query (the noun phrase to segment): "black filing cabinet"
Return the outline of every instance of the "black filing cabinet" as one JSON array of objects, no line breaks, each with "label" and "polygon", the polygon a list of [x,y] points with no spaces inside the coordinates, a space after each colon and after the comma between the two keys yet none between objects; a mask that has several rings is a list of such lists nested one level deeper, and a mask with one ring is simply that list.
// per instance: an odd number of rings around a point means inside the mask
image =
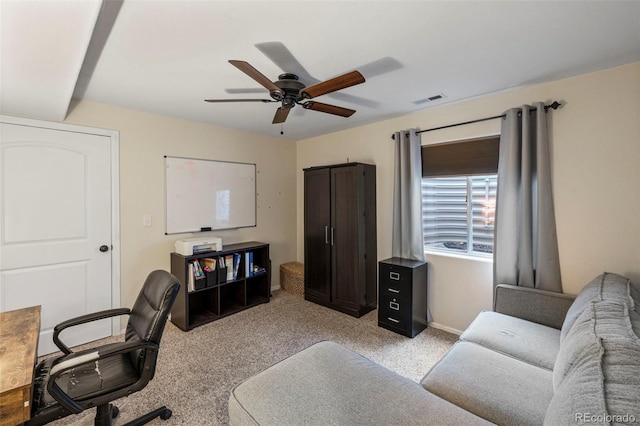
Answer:
[{"label": "black filing cabinet", "polygon": [[378,326],[413,338],[427,327],[427,262],[393,257],[379,262]]}]

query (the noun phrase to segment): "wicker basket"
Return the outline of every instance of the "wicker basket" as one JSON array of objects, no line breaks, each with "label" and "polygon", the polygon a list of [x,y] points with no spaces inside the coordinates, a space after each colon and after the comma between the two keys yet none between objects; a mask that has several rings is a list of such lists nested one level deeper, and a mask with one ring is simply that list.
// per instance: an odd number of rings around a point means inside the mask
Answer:
[{"label": "wicker basket", "polygon": [[280,269],[280,282],[282,290],[300,297],[304,297],[304,268],[302,263],[298,262],[291,262],[287,263],[281,264]]}]

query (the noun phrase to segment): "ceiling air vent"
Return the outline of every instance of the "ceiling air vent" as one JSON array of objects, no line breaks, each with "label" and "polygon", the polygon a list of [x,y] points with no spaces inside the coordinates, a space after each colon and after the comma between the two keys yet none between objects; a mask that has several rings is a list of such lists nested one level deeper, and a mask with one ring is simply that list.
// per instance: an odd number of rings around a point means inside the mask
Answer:
[{"label": "ceiling air vent", "polygon": [[441,93],[442,94],[439,94],[422,99],[413,102],[414,104],[419,105],[426,103],[428,103],[438,101],[443,99],[447,96]]}]

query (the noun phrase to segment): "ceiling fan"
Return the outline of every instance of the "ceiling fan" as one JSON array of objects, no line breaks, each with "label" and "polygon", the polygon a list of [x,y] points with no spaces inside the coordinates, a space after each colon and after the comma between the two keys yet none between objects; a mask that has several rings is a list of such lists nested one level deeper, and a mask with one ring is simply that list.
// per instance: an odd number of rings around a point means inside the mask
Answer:
[{"label": "ceiling fan", "polygon": [[307,109],[345,117],[349,117],[354,114],[355,110],[310,100],[316,97],[333,92],[359,84],[364,83],[365,79],[359,71],[353,71],[331,79],[308,86],[299,81],[298,75],[291,73],[284,73],[279,75],[278,80],[273,82],[247,62],[238,60],[229,60],[229,62],[268,90],[272,99],[205,99],[206,102],[218,103],[223,102],[261,102],[265,103],[280,102],[281,106],[277,108],[272,124],[284,123],[291,109],[297,104]]}]

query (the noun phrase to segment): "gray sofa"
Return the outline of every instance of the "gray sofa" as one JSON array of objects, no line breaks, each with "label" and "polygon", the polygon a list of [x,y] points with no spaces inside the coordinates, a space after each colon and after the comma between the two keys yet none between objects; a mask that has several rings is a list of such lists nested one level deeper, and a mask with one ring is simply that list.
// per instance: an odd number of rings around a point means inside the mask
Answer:
[{"label": "gray sofa", "polygon": [[604,273],[587,284],[576,298],[566,295],[505,285],[497,286],[495,311],[481,312],[449,351],[417,384],[333,342],[320,342],[272,366],[237,386],[229,397],[229,416],[231,425],[457,425],[480,424],[523,425],[615,424],[640,423],[640,293],[628,279],[620,275]]}]

